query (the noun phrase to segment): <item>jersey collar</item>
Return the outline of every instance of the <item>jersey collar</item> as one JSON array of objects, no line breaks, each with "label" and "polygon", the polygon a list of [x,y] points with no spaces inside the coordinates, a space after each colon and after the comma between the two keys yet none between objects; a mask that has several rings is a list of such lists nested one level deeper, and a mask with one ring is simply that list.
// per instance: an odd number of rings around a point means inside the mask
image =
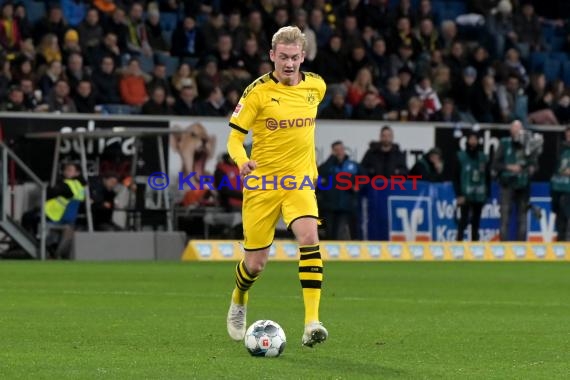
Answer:
[{"label": "jersey collar", "polygon": [[[273,75],[273,71],[272,70],[269,74],[270,79],[274,81],[275,83],[279,83],[279,80]],[[305,81],[305,79],[306,77],[304,72],[302,71],[300,71],[301,77],[301,81]]]}]

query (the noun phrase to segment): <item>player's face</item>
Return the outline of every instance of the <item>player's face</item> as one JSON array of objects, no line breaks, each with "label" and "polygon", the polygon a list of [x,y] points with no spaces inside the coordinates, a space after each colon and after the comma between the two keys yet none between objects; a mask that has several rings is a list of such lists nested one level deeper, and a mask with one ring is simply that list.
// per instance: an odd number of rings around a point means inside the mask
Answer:
[{"label": "player's face", "polygon": [[304,60],[304,53],[301,48],[301,45],[297,44],[277,44],[275,50],[270,50],[270,58],[275,66],[275,75],[279,81],[287,85],[296,85],[299,81],[299,69]]}]

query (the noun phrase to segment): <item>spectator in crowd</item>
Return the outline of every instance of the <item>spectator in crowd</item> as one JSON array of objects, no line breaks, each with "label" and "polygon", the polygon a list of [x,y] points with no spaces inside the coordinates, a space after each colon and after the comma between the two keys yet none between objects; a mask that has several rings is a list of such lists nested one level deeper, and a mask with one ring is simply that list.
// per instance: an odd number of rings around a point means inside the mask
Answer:
[{"label": "spectator in crowd", "polygon": [[436,147],[431,149],[420,158],[412,168],[409,174],[412,175],[420,175],[422,181],[431,182],[442,182],[445,180],[443,170],[444,172],[444,166],[442,150]]},{"label": "spectator in crowd", "polygon": [[517,210],[516,219],[517,228],[516,241],[526,241],[527,224],[527,214],[530,204],[530,180],[536,171],[537,167],[538,157],[526,155],[523,143],[524,136],[523,126],[520,121],[516,120],[511,123],[510,136],[501,139],[500,143],[493,161],[492,169],[494,174],[500,185],[500,213],[501,217],[500,236],[501,241],[508,241],[509,222],[511,218],[512,205],[514,204]]},{"label": "spectator in crowd", "polygon": [[527,109],[528,99],[524,92],[523,88],[521,86],[520,77],[516,74],[512,73],[508,77],[505,84],[499,85],[497,91],[497,96],[499,104],[501,110],[502,122],[508,123],[518,119],[526,123],[528,108]]},{"label": "spectator in crowd", "polygon": [[68,57],[67,66],[65,72],[65,77],[72,90],[70,94],[75,95],[78,84],[83,80],[90,80],[90,76],[88,70],[84,67],[82,55],[79,53],[73,53]]},{"label": "spectator in crowd", "polygon": [[552,210],[556,215],[556,221],[557,241],[564,242],[570,241],[570,225],[568,222],[570,219],[570,126],[566,126],[564,137],[558,157],[558,161],[556,169],[551,179]]},{"label": "spectator in crowd", "polygon": [[115,208],[115,198],[117,194],[117,188],[119,184],[119,180],[118,175],[112,172],[102,174],[102,176],[94,177],[90,180],[89,187],[90,194],[93,225],[95,231],[119,231],[123,229],[113,221],[113,215]]},{"label": "spectator in crowd", "polygon": [[384,120],[384,110],[382,106],[382,101],[378,94],[370,91],[366,93],[361,101],[353,110],[352,114],[352,118],[358,120]]},{"label": "spectator in crowd", "polygon": [[143,14],[144,10],[142,4],[137,2],[131,4],[128,17],[126,19],[126,24],[128,32],[127,39],[127,49],[129,53],[135,56],[143,55],[148,56],[152,56],[152,49],[150,46],[143,18]]},{"label": "spectator in crowd", "polygon": [[386,110],[387,110],[386,119],[391,120],[399,120],[399,113],[404,107],[404,103],[400,91],[401,82],[398,76],[391,76],[387,81],[387,86],[382,90],[381,95],[384,101]]},{"label": "spectator in crowd", "polygon": [[113,12],[111,17],[107,18],[107,21],[104,26],[104,31],[105,35],[113,34],[116,39],[116,44],[121,54],[127,53],[128,48],[127,45],[127,41],[129,34],[129,30],[127,25],[127,21],[125,15],[125,11],[120,7],[116,7]]},{"label": "spectator in crowd", "polygon": [[319,49],[313,65],[314,71],[318,73],[326,81],[328,91],[331,93],[340,87],[344,87],[344,83],[347,81],[348,75],[348,66],[346,57],[343,51],[343,41],[341,36],[337,34],[333,34],[330,38],[326,47]]},{"label": "spectator in crowd", "polygon": [[171,86],[167,77],[166,68],[165,64],[161,62],[157,62],[154,66],[151,74],[150,79],[146,84],[148,93],[151,93],[153,88],[158,87],[162,87],[166,93],[168,100],[169,104],[173,104],[174,100],[172,96]]},{"label": "spectator in crowd", "polygon": [[55,84],[51,92],[48,96],[46,102],[47,112],[70,113],[76,113],[77,109],[74,102],[70,96],[70,88],[68,83],[64,80],[60,78]]},{"label": "spectator in crowd", "polygon": [[64,35],[68,28],[66,21],[64,19],[61,7],[59,4],[52,4],[49,8],[47,15],[40,20],[34,27],[33,36],[33,40],[35,45],[39,44],[45,36],[54,34],[59,42],[64,41]]},{"label": "spectator in crowd", "polygon": [[79,39],[82,52],[89,56],[92,55],[93,51],[98,47],[104,36],[104,31],[99,21],[99,14],[96,8],[90,8],[87,12],[85,19],[78,25],[77,30],[79,34]]},{"label": "spectator in crowd", "polygon": [[167,115],[172,114],[171,109],[167,102],[166,97],[166,92],[164,88],[160,86],[155,86],[157,87],[153,87],[150,93],[151,95],[149,100],[142,106],[141,113],[147,115]]},{"label": "spectator in crowd", "polygon": [[513,9],[511,2],[508,0],[500,0],[496,8],[495,12],[487,17],[486,25],[487,25],[489,35],[492,37],[494,52],[494,56],[498,58],[503,56],[506,49],[512,47],[516,42],[516,34],[514,30],[514,23],[512,11]]},{"label": "spectator in crowd", "polygon": [[38,81],[38,87],[44,96],[48,96],[56,81],[63,79],[63,68],[60,61],[52,61],[49,65],[45,73],[40,78]]},{"label": "spectator in crowd", "polygon": [[171,53],[172,55],[181,59],[186,58],[190,58],[194,66],[199,59],[201,53],[205,51],[206,48],[204,36],[197,26],[194,18],[190,16],[186,16],[183,21],[174,31],[172,37]]},{"label": "spectator in crowd", "polygon": [[168,53],[170,52],[170,42],[166,40],[164,36],[162,27],[160,23],[160,13],[158,9],[154,8],[148,12],[148,17],[145,23],[145,32],[150,49],[155,52]]},{"label": "spectator in crowd", "polygon": [[204,90],[204,94],[206,97],[203,101],[199,102],[197,106],[199,115],[203,116],[220,117],[224,117],[228,115],[230,111],[234,111],[229,109],[226,103],[223,92],[219,86],[213,86]]},{"label": "spectator in crowd", "polygon": [[240,212],[242,208],[243,194],[243,183],[239,179],[239,169],[228,153],[226,151],[219,161],[214,172],[215,186],[218,191],[218,196],[221,207],[223,207],[226,212]]},{"label": "spectator in crowd", "polygon": [[22,90],[19,86],[12,86],[8,93],[8,100],[2,104],[1,109],[2,111],[11,112],[20,112],[29,111],[30,109],[26,107],[24,100],[24,94]]},{"label": "spectator in crowd", "polygon": [[198,115],[199,110],[195,101],[196,97],[196,90],[193,83],[186,86],[181,89],[180,94],[173,107],[174,114],[181,116],[194,116]]},{"label": "spectator in crowd", "polygon": [[455,123],[461,121],[460,117],[455,108],[454,100],[450,98],[446,98],[443,102],[442,108],[438,111],[432,115],[431,120],[433,121],[451,123]]},{"label": "spectator in crowd", "polygon": [[388,126],[383,126],[380,132],[380,140],[377,142],[371,142],[360,164],[364,173],[371,177],[381,175],[387,178],[393,175],[406,175],[408,171],[405,154],[401,151],[399,145],[394,142],[394,136],[392,128]]},{"label": "spectator in crowd", "polygon": [[472,106],[475,96],[476,89],[477,71],[471,66],[465,68],[463,72],[461,81],[454,86],[450,97],[455,100],[456,108],[461,120],[470,123],[476,123],[476,120],[473,115],[472,110]]},{"label": "spectator in crowd", "polygon": [[372,73],[368,67],[364,67],[359,70],[357,75],[353,82],[348,86],[348,90],[346,98],[348,104],[349,104],[353,107],[355,107],[361,102],[365,95],[370,92],[379,95],[378,89],[374,86],[373,81]]},{"label": "spectator in crowd", "polygon": [[542,51],[544,48],[544,39],[539,18],[535,13],[533,4],[529,1],[522,2],[521,10],[515,14],[514,21],[514,29],[516,45],[519,50],[523,59],[527,59],[531,51]]},{"label": "spectator in crowd", "polygon": [[344,93],[340,90],[338,90],[332,94],[332,98],[330,103],[324,107],[320,113],[319,118],[324,119],[351,119],[351,112],[350,107],[346,103]]},{"label": "spectator in crowd", "polygon": [[431,81],[429,77],[425,76],[420,79],[418,83],[415,87],[416,92],[423,105],[423,108],[427,114],[429,116],[441,109],[441,103],[438,95],[431,86]]},{"label": "spectator in crowd", "polygon": [[479,229],[482,209],[490,193],[490,178],[489,161],[487,155],[483,152],[479,142],[479,136],[476,131],[470,130],[466,135],[465,149],[457,151],[457,160],[453,182],[457,205],[460,209],[460,217],[457,232],[457,241],[463,241],[465,230],[470,223],[471,225],[471,241],[479,241]]},{"label": "spectator in crowd", "polygon": [[170,80],[173,95],[178,95],[182,88],[189,86],[194,86],[197,95],[198,95],[198,91],[196,87],[193,73],[191,68],[188,63],[181,63],[176,72],[172,76]]},{"label": "spectator in crowd", "polygon": [[556,125],[559,123],[553,110],[554,106],[554,95],[551,89],[547,88],[545,75],[541,72],[536,74],[532,75],[528,92],[528,110],[529,114],[528,116],[530,123]]},{"label": "spectator in crowd", "polygon": [[[250,38],[247,34],[244,26],[242,20],[242,16],[239,10],[235,9],[229,13],[227,24],[225,30],[232,38],[232,44],[236,51],[241,51],[245,49],[245,44],[246,40]],[[251,38],[256,41],[256,47],[257,45],[257,41],[255,38]]]},{"label": "spectator in crowd", "polygon": [[34,85],[32,80],[24,78],[20,80],[19,84],[21,89],[23,93],[24,100],[24,104],[27,110],[31,110],[35,111],[37,107],[41,104],[42,98],[41,91],[35,89]]},{"label": "spectator in crowd", "polygon": [[63,58],[57,35],[52,33],[42,36],[40,44],[38,49],[37,60],[36,62],[37,66],[45,65],[49,66],[52,62],[57,61],[61,62]]},{"label": "spectator in crowd", "polygon": [[114,60],[112,56],[106,56],[102,58],[100,66],[94,71],[92,78],[93,84],[95,85],[96,99],[96,104],[119,104],[121,101],[121,97],[119,91],[119,78],[115,71]]},{"label": "spectator in crowd", "polygon": [[326,240],[349,240],[357,238],[356,226],[354,223],[355,218],[358,214],[359,206],[359,192],[354,185],[348,190],[337,189],[340,184],[337,179],[337,174],[342,173],[346,180],[353,178],[361,173],[360,167],[357,162],[353,161],[346,153],[344,145],[341,141],[336,141],[331,145],[332,152],[328,159],[318,168],[320,185],[316,188],[318,195],[319,205],[319,209],[325,221],[326,235]]},{"label": "spectator in crowd", "polygon": [[472,104],[472,111],[473,115],[478,122],[485,123],[501,122],[502,118],[494,77],[489,74],[482,79],[481,84],[475,92]]},{"label": "spectator in crowd", "polygon": [[1,7],[0,24],[0,46],[6,55],[6,57],[10,60],[14,59],[19,50],[22,39],[18,20],[14,16],[14,5],[10,2],[4,2]]},{"label": "spectator in crowd", "polygon": [[78,113],[95,113],[96,100],[91,81],[87,79],[83,79],[78,82],[77,87],[75,92],[72,96],[76,109]]},{"label": "spectator in crowd", "polygon": [[32,35],[32,25],[30,21],[27,16],[27,12],[26,7],[24,3],[19,2],[15,5],[14,12],[14,19],[17,20],[18,24],[19,33],[22,41],[27,39],[31,39]]},{"label": "spectator in crowd", "polygon": [[329,40],[333,33],[333,30],[328,23],[324,20],[324,13],[322,9],[316,7],[311,10],[310,15],[309,24],[310,28],[314,31],[316,38],[317,45],[318,49],[322,49],[327,45]]},{"label": "spectator in crowd", "polygon": [[555,107],[555,114],[558,121],[562,124],[566,124],[570,122],[570,93],[567,91],[559,98],[558,103]]},{"label": "spectator in crowd", "polygon": [[114,62],[114,68],[118,69],[122,67],[122,52],[120,48],[118,43],[118,39],[117,35],[113,32],[106,32],[103,39],[97,47],[93,49],[93,52],[89,60],[91,67],[95,67],[100,65],[104,57],[111,57]]},{"label": "spectator in crowd", "polygon": [[426,111],[420,98],[416,96],[414,96],[409,99],[407,109],[400,112],[400,121],[413,121],[420,122],[429,121],[429,115]]},{"label": "spectator in crowd", "polygon": [[138,60],[133,57],[129,62],[127,67],[122,76],[119,82],[120,95],[123,102],[128,105],[138,107],[142,106],[148,99],[148,94],[146,90],[146,82]]},{"label": "spectator in crowd", "polygon": [[62,51],[62,62],[68,62],[70,56],[74,54],[79,54],[82,58],[82,54],[81,47],[79,41],[79,36],[77,31],[73,29],[68,29],[64,37]]}]

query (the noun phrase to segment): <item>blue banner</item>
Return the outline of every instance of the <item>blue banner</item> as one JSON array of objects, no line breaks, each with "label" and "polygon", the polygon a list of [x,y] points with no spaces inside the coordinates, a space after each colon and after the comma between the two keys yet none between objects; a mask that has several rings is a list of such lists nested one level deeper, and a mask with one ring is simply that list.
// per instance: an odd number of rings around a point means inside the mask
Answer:
[{"label": "blue banner", "polygon": [[[385,241],[456,241],[458,224],[460,213],[456,204],[455,194],[452,183],[431,183],[418,181],[415,190],[407,185],[405,190],[388,186],[385,190],[376,191],[369,186],[364,193],[367,203],[367,239]],[[555,241],[555,215],[551,213],[550,188],[548,182],[532,183],[530,203],[535,209],[527,211],[528,231],[528,241],[545,242]],[[499,186],[493,182],[491,189],[491,197],[483,208],[479,232],[481,241],[499,241],[500,217]],[[509,240],[516,240],[516,210],[513,206],[512,215],[509,219]],[[470,225],[463,236],[466,241],[471,240]]]}]

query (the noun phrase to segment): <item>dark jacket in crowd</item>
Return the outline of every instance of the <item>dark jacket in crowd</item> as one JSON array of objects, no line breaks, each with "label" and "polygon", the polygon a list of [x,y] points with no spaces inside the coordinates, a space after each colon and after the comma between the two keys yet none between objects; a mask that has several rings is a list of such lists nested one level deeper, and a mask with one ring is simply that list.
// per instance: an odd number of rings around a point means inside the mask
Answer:
[{"label": "dark jacket in crowd", "polygon": [[392,144],[391,150],[387,151],[383,151],[380,142],[372,142],[361,163],[362,170],[371,177],[378,175],[382,175],[387,177],[393,175],[406,175],[408,171],[406,163],[406,156],[400,149],[398,144]]}]

